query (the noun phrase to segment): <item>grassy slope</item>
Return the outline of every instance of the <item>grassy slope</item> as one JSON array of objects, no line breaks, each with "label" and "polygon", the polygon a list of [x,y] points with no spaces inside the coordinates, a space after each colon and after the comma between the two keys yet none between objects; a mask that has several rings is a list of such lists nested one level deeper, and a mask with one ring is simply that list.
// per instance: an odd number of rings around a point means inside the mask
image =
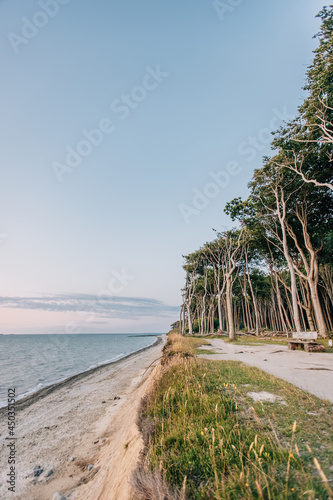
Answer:
[{"label": "grassy slope", "polygon": [[[199,339],[193,339],[172,335],[165,350],[164,371],[154,390],[149,396],[143,409],[143,418],[150,423],[150,432],[147,441],[146,460],[151,470],[161,470],[165,480],[179,491],[186,480],[186,499],[254,499],[333,498],[330,483],[325,481],[325,477],[332,479],[333,434],[332,427],[333,416],[332,405],[260,370],[231,361],[218,362],[194,359],[193,354],[203,342]],[[273,403],[256,403],[246,394],[250,391],[267,391],[280,397],[281,401]]]}]

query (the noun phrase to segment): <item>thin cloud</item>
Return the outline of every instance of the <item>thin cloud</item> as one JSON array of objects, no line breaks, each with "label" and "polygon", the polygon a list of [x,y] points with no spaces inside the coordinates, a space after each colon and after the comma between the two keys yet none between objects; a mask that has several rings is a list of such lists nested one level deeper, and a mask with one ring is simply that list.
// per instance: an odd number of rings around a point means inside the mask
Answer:
[{"label": "thin cloud", "polygon": [[9,308],[35,310],[40,310],[54,312],[79,312],[92,313],[101,318],[136,319],[143,317],[148,317],[155,316],[161,317],[178,312],[179,308],[174,306],[169,306],[158,300],[147,298],[126,297],[116,296],[97,296],[86,294],[56,294],[31,297],[0,297],[0,308]]}]

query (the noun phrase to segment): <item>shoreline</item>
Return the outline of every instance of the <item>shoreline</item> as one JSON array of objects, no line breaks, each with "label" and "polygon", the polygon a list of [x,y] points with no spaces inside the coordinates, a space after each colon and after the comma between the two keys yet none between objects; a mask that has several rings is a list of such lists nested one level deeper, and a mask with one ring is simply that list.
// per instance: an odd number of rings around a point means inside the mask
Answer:
[{"label": "shoreline", "polygon": [[[87,498],[95,498],[95,489],[103,489],[105,483],[116,482],[112,488],[114,500],[127,499],[130,473],[135,466],[142,446],[141,437],[136,425],[137,409],[160,359],[165,338],[160,335],[153,344],[128,355],[121,359],[76,375],[42,390],[18,402],[16,434],[17,443],[15,500],[52,500],[54,492],[60,492],[67,498],[84,498],[86,488],[93,491]],[[6,409],[1,409],[0,416],[1,439],[0,446],[0,500],[7,500],[6,477],[8,470],[6,440],[6,432],[7,420]],[[37,468],[43,472],[36,476],[34,472]],[[121,461],[121,467],[116,466]]]},{"label": "shoreline", "polygon": [[[41,399],[72,382],[78,381],[87,376],[104,369],[110,366],[114,366],[124,361],[137,354],[145,351],[157,345],[163,341],[162,338],[163,334],[160,334],[152,344],[148,346],[139,349],[113,361],[107,362],[102,364],[77,373],[57,382],[52,382],[48,385],[34,391],[25,395],[18,396],[15,403],[16,411],[22,410]],[[0,407],[0,417],[7,412],[8,404]]]}]

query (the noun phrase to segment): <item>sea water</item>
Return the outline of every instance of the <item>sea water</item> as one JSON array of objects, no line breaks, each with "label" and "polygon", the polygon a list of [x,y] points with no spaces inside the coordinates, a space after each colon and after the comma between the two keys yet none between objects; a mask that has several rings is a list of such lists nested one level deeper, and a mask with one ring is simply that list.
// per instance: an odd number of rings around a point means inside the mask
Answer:
[{"label": "sea water", "polygon": [[70,335],[0,335],[0,407],[6,405],[7,394],[9,389],[15,388],[17,396],[22,397],[74,375],[88,370],[95,367],[113,362],[141,349],[152,345],[156,340],[156,335],[150,334],[135,335],[125,334],[74,334]]}]

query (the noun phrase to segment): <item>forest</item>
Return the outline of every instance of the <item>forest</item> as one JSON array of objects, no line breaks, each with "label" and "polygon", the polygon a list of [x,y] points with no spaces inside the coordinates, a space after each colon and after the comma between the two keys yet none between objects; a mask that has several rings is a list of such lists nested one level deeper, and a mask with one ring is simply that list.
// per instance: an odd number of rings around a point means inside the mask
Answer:
[{"label": "forest", "polygon": [[205,243],[197,250],[184,257],[185,285],[182,291],[183,302],[181,308],[180,320],[177,324],[182,334],[196,334],[206,335],[215,331],[228,333],[230,339],[234,339],[237,332],[249,332],[259,335],[269,332],[288,334],[292,332],[317,331],[319,337],[326,338],[333,329],[333,197],[333,177],[332,172],[333,150],[333,6],[323,8],[318,15],[321,20],[320,32],[316,35],[318,42],[312,63],[307,70],[304,101],[299,108],[295,119],[287,123],[272,134],[271,156],[263,158],[262,166],[255,171],[249,185],[249,195],[247,199],[236,198],[227,203],[223,210],[230,216],[235,228],[215,233],[214,240]]}]

